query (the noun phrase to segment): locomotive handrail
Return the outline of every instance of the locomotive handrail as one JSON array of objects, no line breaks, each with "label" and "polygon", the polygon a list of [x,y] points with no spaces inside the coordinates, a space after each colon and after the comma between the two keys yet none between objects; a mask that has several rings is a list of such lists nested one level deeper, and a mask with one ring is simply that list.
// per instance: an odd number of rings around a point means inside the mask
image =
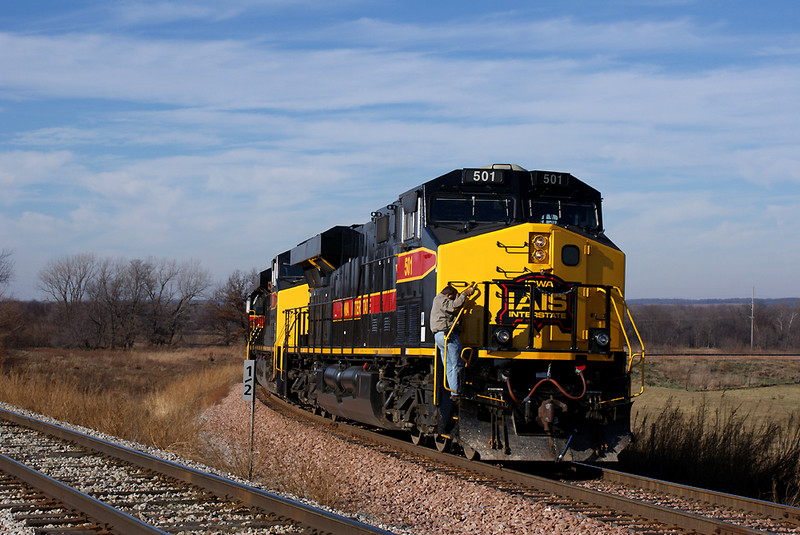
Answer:
[{"label": "locomotive handrail", "polygon": [[[637,353],[633,352],[628,336],[623,327],[622,331],[629,349],[630,356],[628,366],[629,364],[629,371],[633,366],[633,359],[638,356],[643,360],[644,358],[644,345],[637,327],[633,319],[629,308],[626,304],[621,291],[618,287],[614,286],[613,289],[617,291],[625,307],[626,312],[642,349],[641,353]],[[617,318],[620,322],[621,327],[623,325],[623,321],[620,315],[616,302],[612,297],[611,301],[615,311]]]},{"label": "locomotive handrail", "polygon": [[[604,322],[603,328],[610,329],[611,325],[612,306],[610,292],[615,287],[595,284],[587,284],[575,282],[567,282],[567,290],[547,289],[524,281],[515,284],[525,286],[530,294],[532,302],[535,294],[550,296],[562,296],[570,300],[571,305],[575,311],[578,306],[579,289],[593,289],[606,295],[605,304],[605,312],[599,319]],[[527,348],[517,348],[513,350],[522,353],[541,353],[539,352],[569,354],[577,352],[592,351],[587,347],[579,347],[577,322],[578,317],[575,313],[572,318],[570,333],[569,347],[563,348],[552,347],[544,348],[536,348],[533,343],[534,331],[529,328],[529,339]],[[486,300],[483,320],[484,330],[482,337],[484,345],[489,339],[489,326],[502,324],[493,322],[490,317],[490,308]],[[494,279],[483,284],[501,284],[510,282],[504,280]],[[580,343],[588,343],[587,339],[581,338]],[[500,298],[501,294],[497,292],[496,297]],[[637,336],[641,339],[637,329]],[[608,354],[610,351],[601,351]],[[491,351],[492,347],[486,350]]]},{"label": "locomotive handrail", "polygon": [[[506,253],[511,254],[528,254],[528,249],[529,247],[528,242],[520,246],[510,245],[505,245],[499,241],[496,241],[496,247],[504,249]],[[525,249],[522,251],[509,251],[509,249]]]},{"label": "locomotive handrail", "polygon": [[[615,313],[620,324],[621,330],[627,344],[629,356],[628,363],[628,372],[632,371],[634,364],[634,358],[638,356],[641,369],[641,385],[639,393],[631,394],[631,397],[636,397],[642,394],[644,391],[645,377],[644,379],[645,371],[644,365],[645,359],[645,353],[644,344],[640,334],[631,314],[628,306],[626,305],[624,297],[619,287],[615,286],[613,288],[619,295],[625,308],[626,312],[639,342],[641,348],[641,352],[637,353],[633,351],[629,338],[625,329],[623,319],[619,312],[616,301],[611,295],[611,302],[614,308]],[[609,402],[616,401],[625,398],[617,398],[606,401]]]},{"label": "locomotive handrail", "polygon": [[[301,348],[319,349],[334,348],[340,349],[348,347],[352,350],[355,346],[355,341],[352,337],[349,346],[344,338],[342,344],[335,344],[330,341],[326,343],[322,337],[302,340],[300,336],[308,336],[310,325],[319,321],[332,320],[331,316],[323,314],[326,309],[339,301],[350,299],[355,300],[363,299],[369,295],[359,293],[354,296],[343,298],[332,298],[326,301],[288,308],[283,311],[286,317],[286,321],[288,324],[290,314],[294,319],[291,328],[296,330],[294,342],[290,345],[288,333],[286,337],[286,348],[296,349]],[[371,310],[367,313],[381,313],[390,312],[390,310],[384,310],[384,296],[393,290],[379,290],[373,294],[381,296],[379,303],[379,310]],[[323,310],[322,318],[315,318],[310,315],[314,310]],[[297,316],[302,316],[306,321],[297,322]],[[350,321],[355,318],[342,318]]]},{"label": "locomotive handrail", "polygon": [[[470,366],[474,357],[474,349],[471,347],[464,347],[462,350],[461,355],[461,359],[465,364],[465,368]],[[464,358],[464,354],[468,352],[469,354],[469,358]]]},{"label": "locomotive handrail", "polygon": [[[448,387],[446,375],[447,349],[449,338],[456,326],[461,316],[466,308],[462,305],[449,331],[445,334],[443,359],[445,363],[445,373],[442,374],[442,381],[444,389],[452,393],[457,393]],[[469,298],[476,297],[480,294],[480,290],[478,290],[474,281],[467,286],[475,289],[473,293]],[[467,362],[468,362],[463,356],[464,352],[468,350],[472,353],[472,348],[463,348],[460,356],[458,357]],[[434,358],[434,377],[436,377],[438,364],[438,359]],[[434,387],[434,405],[438,403],[436,390]]]},{"label": "locomotive handrail", "polygon": [[507,277],[511,274],[519,274],[532,273],[532,271],[526,267],[522,268],[524,269],[520,271],[505,270],[499,266],[496,266],[495,268],[497,272]]},{"label": "locomotive handrail", "polygon": [[[284,351],[276,351],[273,355],[273,373],[278,372],[283,376],[285,369],[285,363],[281,361],[286,358],[286,349],[293,347],[297,347],[289,345],[290,337],[290,332],[296,323],[297,321],[297,316],[295,313],[291,325],[289,325],[289,314],[287,314],[285,319],[284,328]],[[295,343],[297,343],[298,336],[296,333],[295,338]]]}]

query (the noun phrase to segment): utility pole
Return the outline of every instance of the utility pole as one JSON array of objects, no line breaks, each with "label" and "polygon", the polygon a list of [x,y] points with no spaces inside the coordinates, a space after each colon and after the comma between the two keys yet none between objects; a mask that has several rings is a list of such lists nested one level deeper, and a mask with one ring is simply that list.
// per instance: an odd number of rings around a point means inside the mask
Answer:
[{"label": "utility pole", "polygon": [[750,344],[751,354],[753,353],[754,347],[754,287],[752,288],[751,307],[751,317],[750,315],[751,323],[751,337]]}]

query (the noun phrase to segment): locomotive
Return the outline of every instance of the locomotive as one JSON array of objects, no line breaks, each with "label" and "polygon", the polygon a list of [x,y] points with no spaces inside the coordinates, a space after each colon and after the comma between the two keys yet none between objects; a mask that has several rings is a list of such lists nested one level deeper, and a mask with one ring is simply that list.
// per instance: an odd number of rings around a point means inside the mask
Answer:
[{"label": "locomotive", "polygon": [[[272,393],[311,410],[388,430],[408,432],[414,444],[432,440],[440,451],[456,446],[468,457],[491,461],[614,461],[630,441],[630,412],[633,398],[644,390],[632,387],[632,371],[644,362],[644,348],[624,300],[625,254],[604,235],[600,193],[568,172],[530,171],[510,163],[456,170],[410,189],[389,204],[372,212],[368,222],[349,226],[335,226],[274,257],[247,301],[250,325],[247,359],[255,360],[257,382]],[[463,386],[457,397],[447,383],[442,360],[428,325],[433,298],[448,284],[458,290],[475,289],[459,311]]]}]

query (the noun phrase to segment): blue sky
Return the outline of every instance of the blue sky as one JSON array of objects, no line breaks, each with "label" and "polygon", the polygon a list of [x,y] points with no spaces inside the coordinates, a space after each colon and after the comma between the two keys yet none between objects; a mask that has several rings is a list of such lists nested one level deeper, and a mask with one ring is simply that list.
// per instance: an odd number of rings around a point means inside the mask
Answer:
[{"label": "blue sky", "polygon": [[800,9],[794,1],[694,1],[688,0],[539,2],[242,0],[186,2],[0,1],[0,249],[12,250],[16,276],[10,292],[18,298],[40,298],[36,276],[49,260],[86,251],[104,257],[197,259],[220,281],[236,269],[263,268],[270,257],[331,226],[366,222],[370,212],[409,188],[455,168],[514,162],[527,168],[570,172],[604,193],[606,234],[628,254],[628,297],[701,298],[758,297],[799,296],[800,215]]}]

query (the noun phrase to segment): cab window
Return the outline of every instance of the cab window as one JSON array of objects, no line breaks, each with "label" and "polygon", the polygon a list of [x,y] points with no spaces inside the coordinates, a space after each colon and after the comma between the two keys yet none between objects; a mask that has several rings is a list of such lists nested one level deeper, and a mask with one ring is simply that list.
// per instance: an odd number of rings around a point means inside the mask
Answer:
[{"label": "cab window", "polygon": [[258,293],[255,298],[252,306],[253,310],[256,315],[264,315],[266,310],[266,295]]},{"label": "cab window", "polygon": [[513,197],[494,195],[490,196],[472,195],[459,196],[451,195],[441,195],[433,198],[431,205],[431,221],[438,223],[465,222],[485,223],[490,222],[508,222],[514,219],[515,203]]},{"label": "cab window", "polygon": [[572,225],[587,228],[598,228],[597,210],[595,204],[590,202],[577,202],[558,199],[530,199],[528,209],[528,221],[534,223],[542,223]]}]

